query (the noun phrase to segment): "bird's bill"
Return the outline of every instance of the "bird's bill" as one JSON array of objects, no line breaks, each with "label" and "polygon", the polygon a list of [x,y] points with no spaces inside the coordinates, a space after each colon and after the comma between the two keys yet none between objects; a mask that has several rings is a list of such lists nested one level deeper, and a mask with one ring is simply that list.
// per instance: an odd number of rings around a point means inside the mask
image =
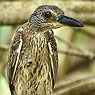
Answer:
[{"label": "bird's bill", "polygon": [[64,15],[65,14],[61,14],[61,15],[55,17],[55,20],[61,25],[63,25],[75,27],[84,27],[84,24],[78,20],[75,19]]}]

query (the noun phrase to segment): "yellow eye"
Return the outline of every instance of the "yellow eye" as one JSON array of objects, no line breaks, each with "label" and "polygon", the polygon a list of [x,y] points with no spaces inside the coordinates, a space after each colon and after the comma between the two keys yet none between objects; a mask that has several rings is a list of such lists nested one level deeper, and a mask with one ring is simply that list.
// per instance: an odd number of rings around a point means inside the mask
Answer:
[{"label": "yellow eye", "polygon": [[51,12],[44,12],[43,15],[46,19],[48,19],[52,17],[52,16]]}]

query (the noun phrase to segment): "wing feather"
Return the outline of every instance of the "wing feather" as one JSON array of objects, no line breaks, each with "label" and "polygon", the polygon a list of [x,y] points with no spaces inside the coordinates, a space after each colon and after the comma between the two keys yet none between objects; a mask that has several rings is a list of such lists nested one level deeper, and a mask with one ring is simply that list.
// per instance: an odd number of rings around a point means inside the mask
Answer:
[{"label": "wing feather", "polygon": [[55,40],[53,31],[51,31],[53,30],[49,31],[49,39],[48,46],[49,52],[50,62],[51,70],[52,80],[53,88],[56,81],[57,74],[58,70],[58,55],[56,41]]},{"label": "wing feather", "polygon": [[9,85],[11,91],[11,93],[14,89],[13,83],[17,69],[19,62],[20,55],[23,41],[22,40],[22,34],[21,36],[22,29],[21,28],[17,31],[16,32],[13,38],[12,39],[11,45],[9,51],[8,59],[7,66],[7,73]]}]

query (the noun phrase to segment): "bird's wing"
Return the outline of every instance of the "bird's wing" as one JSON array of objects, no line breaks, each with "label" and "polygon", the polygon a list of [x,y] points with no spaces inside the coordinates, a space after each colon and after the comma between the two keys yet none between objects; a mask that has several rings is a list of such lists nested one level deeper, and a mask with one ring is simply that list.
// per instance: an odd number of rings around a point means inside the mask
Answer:
[{"label": "bird's wing", "polygon": [[53,88],[56,81],[57,74],[58,70],[58,55],[56,41],[55,40],[53,31],[51,31],[53,30],[49,31],[49,38],[48,47],[49,51],[50,63],[51,70],[52,80]]},{"label": "bird's wing", "polygon": [[22,37],[21,32],[24,30],[21,28],[19,29],[18,29],[12,39],[11,45],[9,51],[8,59],[7,66],[7,73],[9,85],[11,92],[13,89],[13,80],[14,80],[17,69],[19,62],[20,54],[22,46],[23,40],[22,42]]}]

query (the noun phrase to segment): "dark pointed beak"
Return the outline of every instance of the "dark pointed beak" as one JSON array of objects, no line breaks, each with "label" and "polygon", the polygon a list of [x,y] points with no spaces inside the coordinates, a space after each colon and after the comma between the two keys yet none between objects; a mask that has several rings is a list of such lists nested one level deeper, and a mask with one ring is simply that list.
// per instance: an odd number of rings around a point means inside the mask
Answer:
[{"label": "dark pointed beak", "polygon": [[84,27],[84,24],[78,20],[75,19],[64,15],[65,14],[61,14],[61,15],[55,17],[55,20],[59,23],[61,24],[70,26],[75,27]]}]

